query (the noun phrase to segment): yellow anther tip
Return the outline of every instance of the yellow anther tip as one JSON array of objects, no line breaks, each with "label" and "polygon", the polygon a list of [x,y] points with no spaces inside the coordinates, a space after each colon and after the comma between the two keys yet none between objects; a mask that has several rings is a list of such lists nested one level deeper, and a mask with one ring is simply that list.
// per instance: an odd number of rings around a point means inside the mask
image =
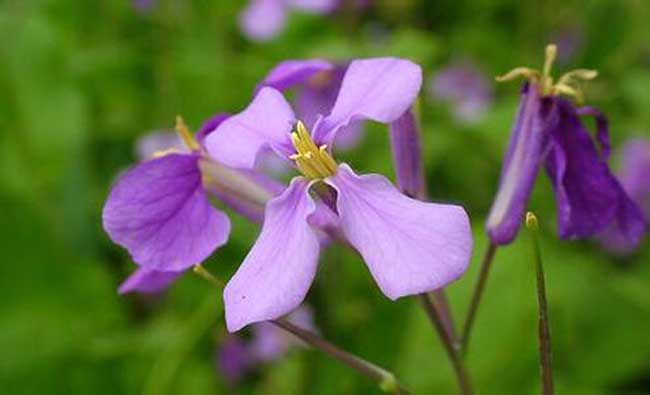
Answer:
[{"label": "yellow anther tip", "polygon": [[527,228],[531,230],[538,230],[539,226],[538,221],[536,216],[532,211],[531,213],[530,211],[526,213],[525,223]]}]

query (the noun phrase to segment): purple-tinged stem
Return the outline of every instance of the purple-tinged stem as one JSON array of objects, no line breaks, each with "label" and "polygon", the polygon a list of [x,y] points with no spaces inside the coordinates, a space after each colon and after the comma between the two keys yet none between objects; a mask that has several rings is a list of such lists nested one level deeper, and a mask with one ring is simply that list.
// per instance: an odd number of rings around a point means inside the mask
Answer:
[{"label": "purple-tinged stem", "polygon": [[482,261],[479,276],[475,285],[468,311],[463,328],[461,340],[461,346],[463,353],[466,353],[468,348],[471,332],[473,326],[484,289],[497,248],[497,244],[490,243]]},{"label": "purple-tinged stem", "polygon": [[530,232],[534,255],[534,260],[536,272],[536,284],[538,307],[538,327],[539,349],[542,395],[553,395],[554,391],[552,368],[551,338],[549,325],[547,299],[546,295],[545,278],[539,242],[537,237],[538,227],[537,217],[529,211],[526,216],[526,227]]},{"label": "purple-tinged stem", "polygon": [[444,324],[434,303],[430,295],[422,294],[420,297],[422,304],[430,320],[441,339],[446,352],[451,362],[456,375],[461,395],[469,395],[473,393],[471,385],[471,381],[467,372],[465,366],[458,349],[454,347],[454,343],[449,336]]},{"label": "purple-tinged stem", "polygon": [[[307,344],[323,352],[338,361],[376,382],[384,392],[392,393],[398,395],[407,395],[410,393],[396,378],[394,374],[378,366],[342,349],[322,338],[315,333],[295,325],[284,319],[279,319],[269,321],[274,325],[294,335]],[[195,265],[193,271],[198,275],[219,288],[225,288],[225,283],[207,270],[201,265]]]}]

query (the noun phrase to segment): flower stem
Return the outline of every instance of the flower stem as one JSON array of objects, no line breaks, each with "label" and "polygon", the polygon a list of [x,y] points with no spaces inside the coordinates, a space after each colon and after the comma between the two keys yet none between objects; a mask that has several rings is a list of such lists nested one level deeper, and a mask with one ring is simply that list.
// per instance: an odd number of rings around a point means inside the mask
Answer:
[{"label": "flower stem", "polygon": [[538,224],[537,219],[533,213],[529,212],[526,217],[526,226],[531,236],[531,241],[534,253],[534,260],[536,272],[536,284],[538,307],[539,311],[538,320],[538,326],[539,348],[541,379],[542,395],[553,395],[554,389],[552,370],[551,338],[550,333],[546,292],[545,281],[541,252],[537,235],[538,229]]},{"label": "flower stem", "polygon": [[461,395],[469,395],[473,393],[471,385],[471,382],[460,353],[449,333],[446,329],[443,321],[430,295],[426,294],[421,294],[420,297],[422,304],[429,318],[437,332],[441,340],[454,369],[460,390]]},{"label": "flower stem", "polygon": [[460,350],[460,343],[458,339],[454,322],[449,303],[444,289],[440,289],[434,291],[429,294],[433,306],[439,314],[441,321],[449,339],[450,339],[455,350]]},{"label": "flower stem", "polygon": [[[314,332],[301,328],[283,318],[269,321],[276,326],[294,335],[307,344],[319,350],[363,375],[378,383],[379,387],[385,392],[392,393],[398,395],[407,395],[410,393],[396,378],[394,374],[378,366],[342,349],[322,338]],[[193,271],[198,275],[212,284],[220,288],[224,288],[225,283],[199,264],[194,266]]]},{"label": "flower stem", "polygon": [[469,308],[463,328],[461,340],[461,345],[463,353],[466,353],[468,348],[471,332],[476,316],[483,292],[497,248],[497,245],[490,243],[482,261],[479,276],[474,288]]}]

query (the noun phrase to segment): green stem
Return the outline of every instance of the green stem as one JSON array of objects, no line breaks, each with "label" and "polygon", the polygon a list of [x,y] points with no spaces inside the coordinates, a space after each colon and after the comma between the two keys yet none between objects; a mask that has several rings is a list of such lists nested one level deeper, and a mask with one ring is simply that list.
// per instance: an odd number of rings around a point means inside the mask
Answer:
[{"label": "green stem", "polygon": [[[279,319],[269,321],[274,325],[294,335],[307,344],[323,352],[331,357],[376,382],[383,391],[399,395],[408,395],[409,391],[397,380],[394,374],[376,365],[342,349],[322,338],[315,333],[295,325],[284,319]],[[198,275],[219,288],[224,288],[225,283],[207,270],[201,265],[195,265],[193,271]]]},{"label": "green stem", "polygon": [[545,281],[541,251],[537,235],[539,229],[537,219],[533,213],[528,212],[526,216],[526,226],[530,233],[534,254],[534,260],[536,272],[536,284],[538,307],[538,328],[539,348],[542,395],[553,395],[554,389],[552,370],[551,338],[549,325],[548,310]]},{"label": "green stem", "polygon": [[475,285],[468,311],[463,328],[461,340],[461,345],[463,353],[466,353],[469,345],[470,336],[485,286],[495,254],[497,249],[497,245],[490,243],[482,261],[478,279]]},{"label": "green stem", "polygon": [[425,310],[430,320],[437,332],[454,369],[460,390],[461,395],[469,395],[473,393],[471,382],[460,353],[458,349],[454,346],[454,342],[446,328],[444,323],[430,296],[426,294],[421,294],[420,299]]}]

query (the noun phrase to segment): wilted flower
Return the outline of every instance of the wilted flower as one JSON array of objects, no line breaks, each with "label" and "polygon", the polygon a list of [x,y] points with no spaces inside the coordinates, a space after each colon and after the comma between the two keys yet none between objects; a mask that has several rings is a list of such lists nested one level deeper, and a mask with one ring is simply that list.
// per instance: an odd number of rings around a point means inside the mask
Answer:
[{"label": "wilted flower", "polygon": [[407,112],[421,87],[421,69],[412,62],[391,58],[352,61],[346,72],[336,101],[328,115],[319,117],[310,135],[279,91],[269,87],[263,87],[245,110],[223,122],[206,140],[207,151],[219,161],[234,168],[254,168],[258,154],[269,148],[282,158],[293,162],[302,175],[294,178],[288,188],[279,196],[270,200],[266,207],[264,223],[258,239],[239,269],[226,286],[224,298],[228,330],[235,331],[251,323],[274,319],[292,310],[302,302],[315,276],[320,247],[315,233],[308,220],[315,210],[315,201],[309,192],[313,190],[333,208],[341,231],[348,243],[359,251],[383,293],[391,299],[425,292],[442,287],[459,277],[466,269],[471,255],[472,239],[468,217],[462,207],[421,202],[401,194],[381,175],[357,176],[347,164],[336,164],[329,148],[340,130],[352,122],[367,119],[389,124]]},{"label": "wilted flower", "polygon": [[[647,225],[650,224],[650,140],[638,139],[634,139],[627,142],[622,151],[622,166],[618,178],[624,189],[632,199],[640,207]],[[634,249],[635,245],[630,245],[618,227],[607,230],[600,239],[605,247],[615,253],[629,253]]]},{"label": "wilted flower", "polygon": [[[205,134],[220,124],[228,115],[220,114],[207,122],[194,138],[181,122],[178,129],[186,148],[182,150],[170,149],[157,154],[126,172],[113,187],[103,209],[103,223],[106,231],[114,242],[126,248],[140,268],[121,285],[119,292],[156,292],[166,287],[185,270],[203,261],[218,247],[226,243],[230,230],[230,221],[224,213],[212,207],[208,199],[206,186],[226,203],[233,202],[230,207],[251,218],[261,218],[264,203],[274,194],[273,186],[240,172],[234,172],[205,157],[202,145]],[[225,184],[234,188],[219,188]],[[225,179],[219,184],[219,178]]]},{"label": "wilted flower", "polygon": [[430,83],[429,92],[432,98],[445,101],[452,105],[455,117],[459,122],[472,123],[478,121],[484,114],[488,108],[492,100],[492,84],[476,65],[468,60],[462,60],[453,62],[438,72]]},{"label": "wilted flower", "polygon": [[[557,203],[559,234],[562,239],[585,238],[597,235],[610,226],[617,226],[628,244],[637,245],[645,229],[640,209],[627,195],[608,167],[607,162],[610,150],[607,120],[602,113],[591,107],[576,108],[572,102],[559,96],[563,94],[575,98],[579,103],[582,99],[581,91],[575,86],[575,80],[587,80],[596,77],[596,71],[580,69],[569,72],[555,82],[549,74],[557,51],[556,46],[551,45],[547,47],[545,64],[542,73],[528,68],[517,68],[499,79],[503,81],[522,76],[529,80],[523,87],[521,103],[507,153],[504,160],[499,189],[487,220],[488,233],[493,244],[508,244],[514,239],[521,224],[540,164],[544,161],[554,189]],[[580,119],[581,114],[592,116],[596,118],[598,149]]]},{"label": "wilted flower", "polygon": [[339,5],[339,0],[250,0],[249,4],[240,16],[239,22],[242,30],[251,40],[260,41],[267,41],[273,38],[281,32],[285,26],[288,12],[294,10],[317,14],[326,14],[331,12]]}]

